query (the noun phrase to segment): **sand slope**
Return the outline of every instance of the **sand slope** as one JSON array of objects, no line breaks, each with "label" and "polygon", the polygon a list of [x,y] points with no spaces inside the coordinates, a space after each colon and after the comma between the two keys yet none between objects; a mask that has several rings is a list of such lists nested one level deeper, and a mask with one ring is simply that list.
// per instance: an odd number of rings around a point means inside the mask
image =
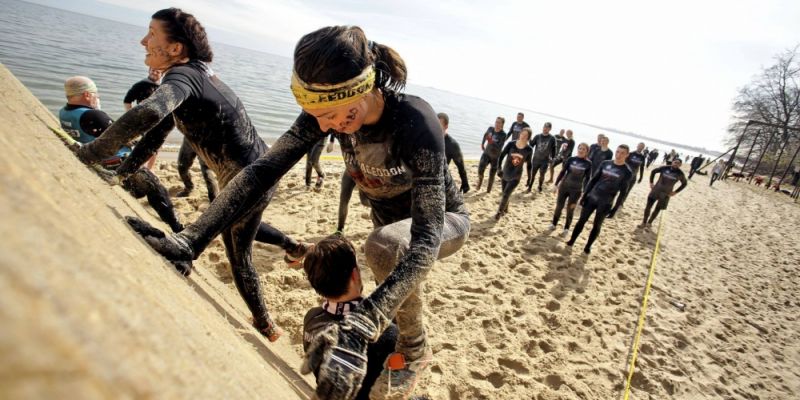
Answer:
[{"label": "sand slope", "polygon": [[140,205],[118,187],[109,187],[75,159],[38,118],[57,127],[57,121],[4,67],[0,66],[0,119],[2,123],[0,169],[0,328],[0,398],[96,399],[103,398],[263,398],[268,392],[272,398],[295,399],[306,382],[289,385],[280,369],[282,363],[247,324],[245,316],[225,299],[228,293],[203,280],[202,273],[188,281],[178,275],[122,222],[121,215],[148,215]]},{"label": "sand slope", "polygon": [[[300,270],[285,267],[280,249],[256,243],[253,255],[265,288],[267,305],[287,333],[278,343],[266,345],[246,325],[247,310],[234,287],[222,244],[217,238],[196,264],[197,270],[188,283],[145,246],[121,222],[122,215],[156,216],[152,210],[115,187],[110,189],[77,162],[31,115],[35,113],[55,123],[43,108],[3,72],[3,96],[12,91],[16,102],[0,104],[0,116],[5,123],[0,143],[6,151],[0,160],[0,233],[4,239],[0,251],[0,397],[95,398],[157,397],[162,398],[291,398],[296,393],[281,379],[299,365],[302,316],[319,301]],[[470,239],[460,252],[436,264],[427,279],[426,315],[436,364],[418,391],[437,399],[619,399],[627,370],[627,359],[656,233],[637,229],[647,191],[646,182],[636,186],[618,218],[607,221],[590,257],[581,255],[590,224],[571,253],[556,232],[546,231],[555,204],[551,193],[513,195],[510,214],[498,223],[492,219],[499,201],[499,185],[489,194],[472,192],[465,197],[474,223]],[[665,219],[664,234],[637,371],[633,381],[633,399],[783,399],[800,397],[800,324],[797,319],[800,252],[796,236],[800,209],[785,196],[735,182],[721,182],[709,189],[707,177],[696,176],[685,191],[673,199]],[[305,190],[301,164],[280,181],[280,189],[264,218],[296,238],[312,242],[335,231],[342,161],[322,161],[329,178],[320,193]],[[371,228],[368,211],[353,196],[346,233],[360,248]],[[190,198],[174,199],[185,221],[194,220],[208,206],[198,170],[194,169],[196,192]],[[161,161],[156,171],[173,194],[182,188],[172,161]],[[476,164],[468,167],[474,187]]]}]

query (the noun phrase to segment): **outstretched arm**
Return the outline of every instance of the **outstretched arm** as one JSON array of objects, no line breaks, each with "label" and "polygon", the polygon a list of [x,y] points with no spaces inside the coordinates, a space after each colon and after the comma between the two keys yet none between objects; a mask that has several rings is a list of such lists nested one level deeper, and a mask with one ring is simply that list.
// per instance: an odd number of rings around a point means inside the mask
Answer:
[{"label": "outstretched arm", "polygon": [[85,163],[93,163],[112,156],[124,145],[137,136],[149,131],[155,127],[175,110],[190,95],[182,89],[172,84],[162,84],[151,96],[140,104],[124,114],[115,122],[98,138],[80,148],[77,152],[78,158]]}]

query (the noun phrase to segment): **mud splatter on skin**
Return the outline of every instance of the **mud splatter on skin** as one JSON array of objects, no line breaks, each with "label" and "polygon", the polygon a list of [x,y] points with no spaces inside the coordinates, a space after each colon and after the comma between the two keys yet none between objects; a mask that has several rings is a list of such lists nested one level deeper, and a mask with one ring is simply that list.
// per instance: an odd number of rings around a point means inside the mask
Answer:
[{"label": "mud splatter on skin", "polygon": [[[162,84],[150,97],[121,117],[98,139],[79,150],[78,155],[85,162],[94,162],[117,150],[121,145],[144,133],[143,138],[120,168],[123,175],[137,170],[163,143],[173,124],[183,133],[187,142],[206,165],[216,174],[223,189],[242,169],[266,153],[267,147],[257,134],[238,97],[203,63],[191,63],[171,68],[164,77]],[[231,216],[224,207],[221,216],[227,222],[210,236],[194,235],[189,230],[183,237],[154,239],[148,241],[156,250],[182,248],[174,243],[193,243],[191,254],[181,254],[181,258],[196,258],[217,234],[222,233],[237,288],[251,311],[257,328],[267,330],[274,326],[264,302],[259,281],[251,260],[251,247],[253,238],[289,249],[298,244],[273,228],[260,222],[262,212],[275,192],[274,182],[257,195],[250,206]],[[203,236],[197,240],[199,246],[185,238]],[[219,208],[210,208],[209,213],[219,212]]]}]

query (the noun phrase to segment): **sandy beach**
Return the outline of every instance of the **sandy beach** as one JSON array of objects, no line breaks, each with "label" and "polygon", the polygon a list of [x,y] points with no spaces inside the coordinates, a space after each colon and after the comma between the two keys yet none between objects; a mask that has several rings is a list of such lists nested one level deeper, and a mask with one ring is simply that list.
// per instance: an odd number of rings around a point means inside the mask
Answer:
[{"label": "sandy beach", "polygon": [[[430,376],[417,391],[437,399],[618,399],[625,384],[629,353],[657,230],[637,230],[648,189],[646,179],[633,190],[620,215],[606,222],[590,257],[580,252],[588,234],[588,225],[571,253],[557,231],[547,231],[555,200],[552,193],[524,194],[519,190],[512,196],[510,213],[497,223],[493,218],[500,197],[497,184],[490,194],[471,192],[465,196],[473,224],[469,241],[458,253],[437,263],[426,280],[426,313],[435,360]],[[732,181],[720,182],[709,188],[707,176],[695,176],[686,189],[673,199],[664,217],[663,236],[633,385],[632,398],[675,399],[727,398],[740,399],[779,399],[796,397],[800,392],[797,299],[798,278],[795,271],[800,262],[800,248],[791,234],[796,231],[800,208],[786,196]],[[281,180],[278,193],[263,218],[298,239],[315,241],[335,231],[342,161],[322,160],[327,177],[321,192],[308,191],[303,184],[304,162],[300,164]],[[306,281],[302,270],[285,267],[279,249],[257,243],[254,258],[267,293],[267,303],[287,333],[285,339],[300,356],[302,320],[305,311],[320,301]],[[210,270],[235,293],[222,245],[218,238],[195,265],[197,269]],[[371,229],[368,210],[353,199],[345,232],[359,248]],[[193,171],[196,188],[191,198],[174,199],[186,222],[195,219],[207,204],[197,165]],[[157,173],[174,194],[182,187],[173,162],[160,162]],[[473,188],[476,181],[477,165],[471,162],[468,167]],[[359,257],[367,281],[373,281],[361,253]]]},{"label": "sandy beach", "polygon": [[[302,319],[307,309],[320,303],[301,270],[287,267],[280,249],[256,243],[253,255],[272,314],[287,333],[277,343],[268,343],[249,326],[247,310],[234,286],[221,241],[217,238],[195,263],[196,271],[186,280],[127,227],[123,216],[140,216],[158,225],[154,211],[142,200],[135,200],[118,186],[109,186],[73,157],[48,128],[58,122],[5,68],[0,68],[0,93],[11,101],[0,104],[0,118],[6,127],[0,143],[7,151],[0,161],[0,235],[0,322],[0,398],[259,398],[268,394],[281,399],[308,398],[314,380],[299,377]],[[473,221],[470,239],[458,253],[436,263],[426,280],[425,312],[435,364],[417,391],[434,399],[617,399],[624,386],[629,355],[656,232],[637,229],[647,193],[646,181],[634,187],[623,211],[607,222],[589,257],[580,252],[588,234],[588,226],[571,253],[558,233],[547,231],[555,200],[552,193],[512,195],[510,213],[497,223],[493,218],[499,201],[499,184],[491,194],[471,192],[464,197]],[[784,195],[729,180],[709,188],[706,176],[698,176],[673,200],[663,218],[663,234],[632,393],[632,399],[787,399],[800,397],[800,324],[797,319],[800,254],[796,233],[800,207]],[[304,161],[287,173],[263,218],[297,239],[313,242],[335,231],[342,162],[328,157],[322,163],[328,176],[321,191],[308,191],[303,184]],[[194,220],[209,206],[197,166],[192,167],[196,189],[190,198],[174,198],[184,223]],[[354,196],[345,233],[360,249],[372,227],[368,211]],[[172,195],[182,188],[174,161],[165,155],[155,171]],[[369,292],[376,287],[359,249],[359,258]],[[473,188],[477,165],[467,164]]]}]

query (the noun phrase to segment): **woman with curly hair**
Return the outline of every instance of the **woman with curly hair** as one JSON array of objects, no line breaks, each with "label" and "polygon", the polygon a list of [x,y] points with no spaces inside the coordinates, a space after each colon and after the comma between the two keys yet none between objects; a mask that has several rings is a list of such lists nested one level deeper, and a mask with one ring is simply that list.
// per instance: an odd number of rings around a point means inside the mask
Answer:
[{"label": "woman with curly hair", "polygon": [[[147,35],[140,41],[146,52],[145,63],[151,68],[163,71],[162,84],[150,97],[123,115],[96,140],[80,148],[77,152],[79,158],[86,163],[96,162],[106,157],[132,138],[145,134],[130,156],[116,172],[124,177],[135,171],[156,152],[175,125],[182,132],[192,148],[206,165],[216,173],[221,187],[225,188],[238,173],[267,152],[268,147],[258,135],[241,102],[234,92],[217,77],[209,66],[214,57],[204,29],[193,15],[176,8],[162,9],[153,15]],[[236,286],[253,315],[254,326],[273,342],[282,333],[268,314],[258,277],[251,259],[252,240],[278,245],[287,251],[287,257],[298,257],[305,253],[304,246],[261,221],[262,213],[275,192],[275,181],[261,191],[246,209],[233,210],[216,207],[212,211],[224,217],[236,213],[221,232]],[[202,250],[196,250],[192,257],[175,263],[181,273],[188,274],[191,268],[190,262],[201,254]],[[143,221],[131,217],[131,225],[149,229]],[[204,238],[203,249],[220,232]]]}]

